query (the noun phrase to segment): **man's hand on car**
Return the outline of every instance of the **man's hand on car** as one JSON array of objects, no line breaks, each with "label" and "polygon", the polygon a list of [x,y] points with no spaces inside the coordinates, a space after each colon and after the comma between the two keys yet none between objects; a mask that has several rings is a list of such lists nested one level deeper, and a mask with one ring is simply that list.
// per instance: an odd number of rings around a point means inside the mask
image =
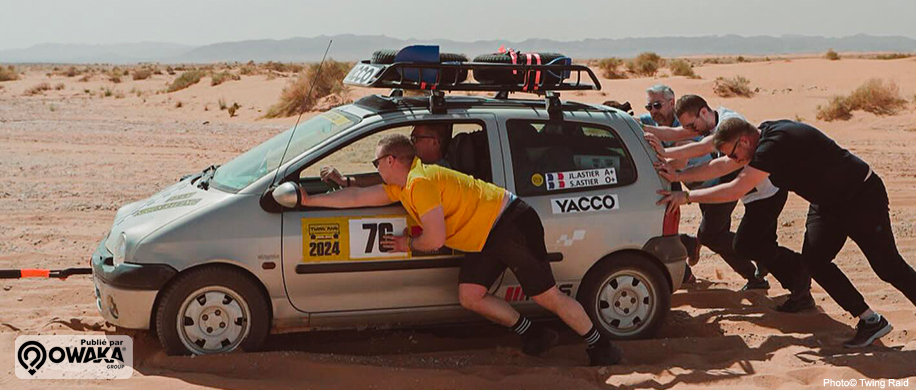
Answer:
[{"label": "man's hand on car", "polygon": [[335,168],[329,166],[325,166],[320,168],[320,176],[321,180],[327,183],[333,182],[342,187],[346,187],[346,181],[342,174]]},{"label": "man's hand on car", "polygon": [[679,176],[677,170],[673,167],[666,161],[658,161],[653,164],[659,175],[669,182],[675,182],[679,181]]},{"label": "man's hand on car", "polygon": [[644,133],[644,137],[649,144],[655,151],[659,158],[663,158],[667,156],[665,149],[660,140],[656,135],[648,132]]},{"label": "man's hand on car", "polygon": [[408,236],[405,235],[401,236],[396,236],[389,234],[382,236],[380,240],[381,247],[389,252],[409,252]]}]

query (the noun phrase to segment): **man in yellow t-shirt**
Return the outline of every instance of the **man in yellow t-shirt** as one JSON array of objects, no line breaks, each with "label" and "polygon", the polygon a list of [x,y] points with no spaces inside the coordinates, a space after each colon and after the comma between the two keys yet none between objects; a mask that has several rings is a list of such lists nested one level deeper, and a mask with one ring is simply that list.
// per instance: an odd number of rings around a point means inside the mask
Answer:
[{"label": "man in yellow t-shirt", "polygon": [[543,225],[535,210],[503,188],[443,167],[423,164],[416,156],[416,152],[408,137],[392,134],[379,141],[373,162],[385,184],[368,187],[350,187],[331,193],[309,196],[300,188],[302,204],[308,206],[343,208],[377,206],[400,202],[423,229],[418,237],[384,235],[382,245],[393,251],[433,251],[445,246],[465,252],[459,275],[459,300],[462,306],[511,329],[522,337],[524,353],[538,355],[556,344],[559,336],[551,329],[534,324],[505,301],[487,293],[489,288],[508,267],[517,277],[525,293],[541,306],[556,314],[586,341],[590,365],[612,365],[620,361],[620,351],[600,334],[579,303],[558,290],[547,257]]}]

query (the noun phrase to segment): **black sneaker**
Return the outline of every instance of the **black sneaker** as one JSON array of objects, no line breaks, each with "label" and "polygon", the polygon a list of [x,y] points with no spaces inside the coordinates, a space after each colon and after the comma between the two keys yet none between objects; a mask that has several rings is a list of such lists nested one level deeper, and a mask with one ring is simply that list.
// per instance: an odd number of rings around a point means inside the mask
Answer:
[{"label": "black sneaker", "polygon": [[558,343],[559,337],[558,333],[552,329],[540,326],[536,327],[532,326],[532,328],[522,336],[522,349],[523,353],[533,356],[538,356],[553,347]]},{"label": "black sneaker", "polygon": [[749,280],[741,289],[741,291],[754,290],[769,290],[770,286],[767,280],[762,278],[755,278]]},{"label": "black sneaker", "polygon": [[859,320],[859,321],[856,327],[856,335],[852,338],[843,343],[844,347],[849,348],[859,348],[871,345],[875,340],[888,334],[893,328],[889,322],[882,315],[880,320],[873,324],[869,324],[864,320]]},{"label": "black sneaker", "polygon": [[777,311],[787,313],[795,313],[813,308],[815,307],[815,302],[809,291],[799,295],[792,295],[784,302],[775,308]]},{"label": "black sneaker", "polygon": [[586,351],[589,358],[589,366],[607,366],[614,365],[620,362],[622,358],[622,355],[620,350],[608,340],[602,339],[596,345],[586,348]]}]

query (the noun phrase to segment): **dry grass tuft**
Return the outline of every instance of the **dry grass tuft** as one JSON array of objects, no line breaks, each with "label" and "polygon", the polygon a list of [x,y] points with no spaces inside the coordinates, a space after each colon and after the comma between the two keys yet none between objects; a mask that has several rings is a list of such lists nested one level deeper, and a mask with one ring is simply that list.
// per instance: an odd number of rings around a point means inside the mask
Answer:
[{"label": "dry grass tuft", "polygon": [[721,97],[752,97],[754,94],[750,87],[750,80],[742,76],[739,75],[732,78],[717,77],[715,81],[713,89],[715,94]]},{"label": "dry grass tuft", "polygon": [[673,75],[678,76],[684,76],[689,78],[696,79],[701,78],[697,75],[696,75],[693,69],[693,65],[689,61],[681,59],[676,59],[669,62],[668,67],[671,71]]},{"label": "dry grass tuft", "polygon": [[213,74],[211,81],[211,86],[216,86],[221,84],[227,81],[236,81],[240,80],[240,76],[234,74],[227,71],[222,72]]},{"label": "dry grass tuft", "polygon": [[0,82],[17,80],[19,79],[19,75],[15,68],[11,65],[6,67],[0,66]]},{"label": "dry grass tuft", "polygon": [[825,58],[828,60],[835,61],[840,59],[840,58],[839,54],[832,49],[830,49],[825,53]]},{"label": "dry grass tuft", "polygon": [[203,71],[194,70],[190,70],[183,73],[170,84],[167,91],[172,92],[178,91],[189,87],[199,82],[204,75]]},{"label": "dry grass tuft", "polygon": [[[349,90],[343,83],[343,79],[348,72],[352,64],[328,59],[322,67],[319,77],[314,78],[319,67],[319,63],[309,64],[304,72],[286,86],[282,91],[279,102],[269,108],[264,118],[288,117],[312,109],[320,99],[332,94],[346,94]],[[308,96],[310,88],[313,92]],[[315,84],[312,89],[313,79]]]},{"label": "dry grass tuft", "polygon": [[627,62],[627,70],[637,75],[650,77],[655,75],[660,67],[663,65],[663,60],[658,54],[651,52],[645,52],[640,54],[635,58]]},{"label": "dry grass tuft", "polygon": [[234,117],[236,113],[241,107],[237,102],[235,102],[232,104],[233,105],[228,107],[228,111],[230,118]]},{"label": "dry grass tuft", "polygon": [[597,62],[597,65],[601,72],[602,77],[609,79],[622,79],[626,78],[626,74],[619,69],[624,64],[623,60],[616,58],[612,57],[608,58],[602,59]]},{"label": "dry grass tuft", "polygon": [[65,88],[65,84],[61,82],[61,83],[56,84],[54,87],[54,89],[58,91],[66,89]]},{"label": "dry grass tuft", "polygon": [[841,120],[849,120],[852,116],[852,112],[858,110],[869,112],[878,115],[893,115],[906,106],[906,100],[900,97],[898,86],[892,82],[885,83],[882,79],[870,79],[847,96],[834,96],[826,106],[817,106],[817,119],[828,121]]},{"label": "dry grass tuft", "polygon": [[44,91],[48,91],[52,89],[51,88],[50,84],[46,83],[40,83],[25,91],[23,95],[30,96],[31,96],[43,94]]},{"label": "dry grass tuft", "polygon": [[913,54],[907,53],[891,53],[889,54],[880,54],[874,57],[877,59],[882,60],[892,60],[908,58],[913,56]]},{"label": "dry grass tuft", "polygon": [[152,70],[148,69],[138,69],[133,72],[132,77],[133,80],[144,80],[149,78],[152,74]]}]

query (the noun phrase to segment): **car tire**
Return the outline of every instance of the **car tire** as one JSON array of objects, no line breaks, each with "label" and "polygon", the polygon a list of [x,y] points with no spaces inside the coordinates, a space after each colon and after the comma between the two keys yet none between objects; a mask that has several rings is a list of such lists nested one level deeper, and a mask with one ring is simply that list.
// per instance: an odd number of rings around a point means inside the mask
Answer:
[{"label": "car tire", "polygon": [[578,299],[602,335],[612,339],[625,340],[647,338],[653,336],[663,322],[670,309],[671,290],[668,281],[658,266],[645,257],[629,253],[607,258],[601,261],[587,273],[577,294]]},{"label": "car tire", "polygon": [[[521,84],[525,82],[525,76],[524,72],[516,72],[514,75],[511,70],[491,69],[474,69],[474,78],[478,83],[485,84]],[[481,55],[474,58],[473,62],[501,64],[512,64],[512,57],[508,54],[497,53]],[[557,85],[563,80],[550,72],[544,72],[541,81],[541,85]],[[567,56],[557,53],[538,53],[541,59],[541,63],[544,64]],[[516,63],[525,62],[525,55],[518,57]]]},{"label": "car tire", "polygon": [[[372,55],[370,62],[373,64],[392,64],[399,50],[377,50]],[[466,69],[462,69],[457,72],[454,69],[442,70],[441,81],[451,83],[459,83],[464,82],[467,78],[468,73]],[[467,62],[468,58],[464,54],[448,53],[439,53],[439,62]],[[385,79],[393,81],[398,79],[398,75],[393,74]]]},{"label": "car tire", "polygon": [[247,351],[256,350],[264,341],[269,331],[270,321],[270,303],[258,284],[242,270],[221,266],[209,266],[184,272],[163,291],[155,318],[155,324],[160,342],[168,355],[227,353],[240,348]]}]

